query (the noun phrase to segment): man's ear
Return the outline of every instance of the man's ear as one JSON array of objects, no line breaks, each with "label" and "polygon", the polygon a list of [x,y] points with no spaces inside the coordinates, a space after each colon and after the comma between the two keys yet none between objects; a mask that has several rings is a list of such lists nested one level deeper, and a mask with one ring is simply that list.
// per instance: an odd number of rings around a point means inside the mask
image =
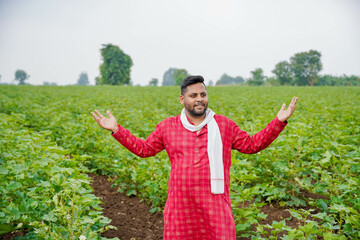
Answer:
[{"label": "man's ear", "polygon": [[180,102],[183,106],[184,104],[184,96],[182,95],[180,95]]}]

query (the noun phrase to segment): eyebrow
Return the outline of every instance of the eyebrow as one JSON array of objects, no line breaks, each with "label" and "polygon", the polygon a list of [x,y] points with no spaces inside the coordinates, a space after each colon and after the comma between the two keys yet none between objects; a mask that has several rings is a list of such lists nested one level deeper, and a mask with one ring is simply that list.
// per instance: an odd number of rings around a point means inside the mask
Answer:
[{"label": "eyebrow", "polygon": [[189,95],[198,94],[203,94],[208,92],[204,91],[199,93],[195,92],[189,93]]}]

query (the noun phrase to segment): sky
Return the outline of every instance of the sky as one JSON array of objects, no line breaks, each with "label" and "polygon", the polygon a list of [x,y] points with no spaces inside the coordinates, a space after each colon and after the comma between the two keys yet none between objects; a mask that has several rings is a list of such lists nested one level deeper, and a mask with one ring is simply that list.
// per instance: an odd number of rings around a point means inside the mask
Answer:
[{"label": "sky", "polygon": [[27,82],[34,85],[41,85],[45,82],[55,82],[59,85],[76,84],[80,74],[85,71],[89,77],[90,84],[95,85],[95,77],[100,76],[99,67],[102,62],[100,50],[103,44],[115,44],[132,58],[131,79],[134,85],[147,85],[152,78],[158,78],[161,84],[165,72],[170,68],[185,68],[190,74],[204,76],[205,82],[216,81],[225,73],[231,76],[250,77],[253,70],[262,68],[266,76],[271,76],[275,65],[281,61],[288,60],[296,53],[314,50],[321,52],[323,67],[321,74],[344,75],[360,75],[360,0],[215,0],[127,0],[0,0],[0,83],[15,83],[14,76],[16,70],[21,69],[31,75]]}]

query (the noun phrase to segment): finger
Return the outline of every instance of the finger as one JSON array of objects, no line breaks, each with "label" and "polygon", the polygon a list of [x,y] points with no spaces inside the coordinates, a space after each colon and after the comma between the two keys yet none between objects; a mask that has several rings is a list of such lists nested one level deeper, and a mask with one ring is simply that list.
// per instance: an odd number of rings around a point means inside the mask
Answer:
[{"label": "finger", "polygon": [[285,110],[286,106],[285,102],[284,104],[283,102],[281,109],[281,110]]},{"label": "finger", "polygon": [[95,113],[91,112],[95,120],[95,121],[99,123],[100,119],[99,118]]},{"label": "finger", "polygon": [[110,118],[114,118],[114,117],[109,110],[107,110],[107,114]]},{"label": "finger", "polygon": [[295,110],[296,104],[296,102],[297,98],[295,98],[291,103],[288,109],[289,109],[289,110],[291,116]]},{"label": "finger", "polygon": [[99,115],[100,118],[104,118],[104,116],[97,110],[94,111]]},{"label": "finger", "polygon": [[290,103],[289,106],[289,108],[292,108],[294,105],[294,98],[293,98]]},{"label": "finger", "polygon": [[290,107],[291,109],[295,109],[297,98],[298,97],[294,97],[291,102]]},{"label": "finger", "polygon": [[96,120],[97,116],[94,112],[91,112],[91,113],[95,120]]}]

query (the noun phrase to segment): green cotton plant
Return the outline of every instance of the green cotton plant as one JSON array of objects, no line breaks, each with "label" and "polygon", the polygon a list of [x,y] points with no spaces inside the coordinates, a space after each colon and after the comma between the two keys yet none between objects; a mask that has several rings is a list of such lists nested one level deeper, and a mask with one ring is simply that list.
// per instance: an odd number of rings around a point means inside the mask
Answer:
[{"label": "green cotton plant", "polygon": [[[302,209],[300,210],[289,209],[290,214],[299,221],[299,226],[298,230],[302,233],[304,238],[309,238],[319,236],[323,237],[325,239],[347,239],[346,235],[343,234],[343,232],[339,231],[341,228],[335,218],[328,214],[324,212],[315,214],[310,213],[316,210],[313,209],[305,210]],[[309,220],[310,216],[311,218],[320,220],[320,224],[318,221]]]},{"label": "green cotton plant", "polygon": [[336,220],[339,224],[339,232],[347,235],[360,237],[360,213],[351,207],[347,206],[343,204],[334,204],[329,207],[329,209],[331,214]]},{"label": "green cotton plant", "polygon": [[[58,239],[62,238],[69,239],[76,239],[80,236],[84,236],[88,239],[98,239],[99,232],[93,230],[98,230],[98,228],[103,227],[109,224],[111,220],[105,218],[98,213],[94,212],[87,212],[92,209],[97,210],[101,210],[98,205],[99,201],[95,196],[89,193],[90,191],[82,188],[77,182],[73,181],[70,185],[74,192],[70,193],[63,193],[61,192],[53,196],[52,201],[55,207],[50,213],[43,216],[43,220],[40,224],[39,222],[31,224],[35,228],[35,232],[37,235],[46,239],[50,236],[53,239]],[[103,229],[114,229],[110,225]]]},{"label": "green cotton plant", "polygon": [[88,239],[101,239],[98,234],[113,226],[107,226],[111,221],[101,215],[100,200],[92,194],[89,177],[83,173],[88,171],[86,167],[82,165],[81,160],[85,157],[81,156],[67,157],[69,152],[55,145],[49,138],[50,131],[34,132],[23,127],[25,116],[18,114],[10,115],[0,114],[0,128],[5,130],[0,132],[1,143],[0,148],[0,196],[0,234],[18,230],[25,230],[30,233],[22,238],[41,239],[79,239],[80,236],[84,236]]},{"label": "green cotton plant", "polygon": [[316,237],[316,235],[320,234],[319,225],[317,222],[309,219],[308,218],[314,210],[315,209],[304,210],[296,211],[298,210],[289,209],[290,214],[297,219],[298,219],[299,223],[299,227],[298,230],[303,233],[304,238],[309,239],[307,238],[312,238]]},{"label": "green cotton plant", "polygon": [[[303,239],[303,235],[300,231],[296,229],[292,229],[286,226],[286,222],[287,221],[283,220],[278,222],[273,220],[272,225],[266,224],[267,225],[262,225],[258,224],[256,228],[257,231],[255,240],[256,239]],[[285,231],[290,234],[288,235],[284,235],[283,237],[279,238],[281,232]]]}]

